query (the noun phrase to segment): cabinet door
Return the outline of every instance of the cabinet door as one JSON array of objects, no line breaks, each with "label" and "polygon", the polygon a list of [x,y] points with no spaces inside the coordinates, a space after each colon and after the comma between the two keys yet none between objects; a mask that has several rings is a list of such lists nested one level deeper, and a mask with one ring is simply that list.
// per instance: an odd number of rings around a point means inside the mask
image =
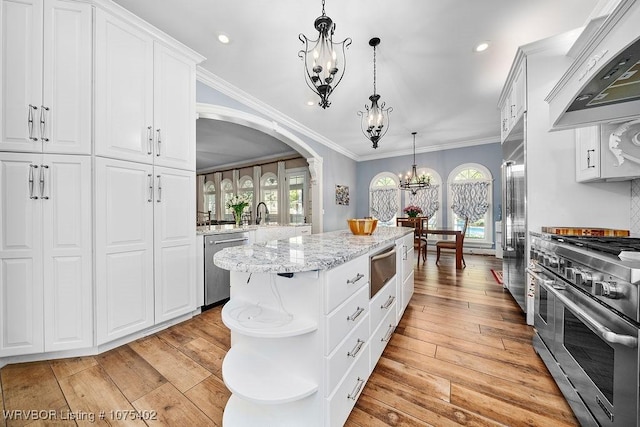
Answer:
[{"label": "cabinet door", "polygon": [[160,323],[191,311],[195,309],[196,280],[195,247],[196,234],[193,219],[195,215],[195,172],[191,172],[174,169],[155,167],[155,195],[154,199],[155,249],[155,322]]},{"label": "cabinet door", "polygon": [[95,155],[148,163],[153,162],[153,42],[148,34],[100,10],[96,10],[95,93]]},{"label": "cabinet door", "polygon": [[576,181],[580,182],[592,180],[600,178],[600,138],[598,126],[593,126],[575,129],[576,155]]},{"label": "cabinet door", "polygon": [[45,351],[54,351],[90,347],[93,342],[93,310],[92,285],[91,158],[87,156],[53,155],[45,155],[40,170],[43,175],[43,204],[44,284]]},{"label": "cabinet door", "polygon": [[195,64],[178,53],[157,43],[154,47],[154,137],[155,165],[191,170],[195,170]]},{"label": "cabinet door", "polygon": [[100,344],[125,336],[153,325],[154,320],[153,257],[153,173],[151,165],[100,158],[95,158],[95,230],[96,248],[95,275],[96,279],[97,341]]},{"label": "cabinet door", "polygon": [[44,42],[43,100],[38,119],[38,134],[42,139],[43,152],[91,154],[92,84],[92,7],[88,4],[57,0],[47,0],[44,6]]},{"label": "cabinet door", "polygon": [[513,125],[520,118],[526,109],[526,58],[523,58],[516,75],[514,79],[512,97],[511,102],[513,106],[512,123]]},{"label": "cabinet door", "polygon": [[43,352],[43,337],[42,232],[42,207],[37,184],[41,155],[33,154],[0,153],[0,356],[36,353]]},{"label": "cabinet door", "polygon": [[0,57],[1,65],[2,85],[0,91],[0,112],[1,116],[0,129],[0,150],[6,150],[28,152],[40,152],[42,147],[39,135],[39,117],[42,97],[42,0],[2,0],[2,18],[2,53]]}]

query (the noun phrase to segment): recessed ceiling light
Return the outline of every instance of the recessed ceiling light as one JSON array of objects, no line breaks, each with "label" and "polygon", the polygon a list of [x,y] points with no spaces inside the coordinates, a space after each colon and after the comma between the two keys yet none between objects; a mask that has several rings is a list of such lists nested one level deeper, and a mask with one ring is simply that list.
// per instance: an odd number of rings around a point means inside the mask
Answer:
[{"label": "recessed ceiling light", "polygon": [[307,101],[306,104],[307,106],[311,106],[315,105],[315,102],[310,100],[311,101]]},{"label": "recessed ceiling light", "polygon": [[482,52],[488,49],[489,47],[489,42],[485,42],[487,41],[480,43],[474,47],[474,51],[477,52]]},{"label": "recessed ceiling light", "polygon": [[218,39],[220,43],[224,44],[228,44],[230,42],[230,38],[225,34],[222,34],[222,33],[218,35]]}]

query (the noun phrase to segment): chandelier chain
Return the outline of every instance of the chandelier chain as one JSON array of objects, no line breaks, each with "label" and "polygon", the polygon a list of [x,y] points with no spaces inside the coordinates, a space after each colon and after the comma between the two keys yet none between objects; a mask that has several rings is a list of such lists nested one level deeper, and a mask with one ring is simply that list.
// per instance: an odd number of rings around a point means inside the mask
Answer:
[{"label": "chandelier chain", "polygon": [[322,16],[326,16],[325,11],[325,0],[322,0]]},{"label": "chandelier chain", "polygon": [[373,49],[373,54],[374,52],[373,59],[374,77],[373,80],[373,94],[376,95],[376,77],[377,73],[376,68],[376,46],[374,46]]}]

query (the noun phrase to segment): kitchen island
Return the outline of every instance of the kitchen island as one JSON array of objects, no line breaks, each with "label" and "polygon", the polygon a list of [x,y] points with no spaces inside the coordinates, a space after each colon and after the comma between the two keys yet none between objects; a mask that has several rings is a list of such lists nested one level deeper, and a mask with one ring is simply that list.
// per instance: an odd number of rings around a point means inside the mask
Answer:
[{"label": "kitchen island", "polygon": [[[344,423],[391,336],[413,292],[413,229],[381,226],[372,236],[355,236],[346,230],[291,238],[226,249],[216,254],[214,260],[216,265],[231,271],[231,298],[222,311],[223,322],[231,331],[231,348],[224,359],[222,373],[226,385],[232,393],[224,412],[223,423],[232,426],[266,425],[273,426],[332,426]],[[395,272],[374,295],[370,295],[370,263],[383,250],[383,256],[393,261]]]}]

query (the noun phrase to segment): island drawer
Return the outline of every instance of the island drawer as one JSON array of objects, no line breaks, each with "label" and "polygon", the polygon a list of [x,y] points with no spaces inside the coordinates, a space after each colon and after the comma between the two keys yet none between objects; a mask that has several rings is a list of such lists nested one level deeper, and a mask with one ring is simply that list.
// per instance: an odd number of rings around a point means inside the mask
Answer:
[{"label": "island drawer", "polygon": [[370,372],[372,372],[382,353],[392,336],[396,326],[396,319],[395,312],[389,312],[382,321],[377,330],[371,335],[370,352]]},{"label": "island drawer", "polygon": [[375,330],[386,315],[388,313],[396,310],[397,294],[396,275],[371,299],[370,306],[370,317],[371,331]]},{"label": "island drawer", "polygon": [[326,324],[325,355],[329,355],[334,349],[349,333],[355,329],[362,320],[366,317],[369,312],[369,302],[368,287],[364,286],[340,306],[333,311],[326,319]]},{"label": "island drawer", "polygon": [[325,369],[327,382],[326,395],[330,395],[334,388],[336,387],[347,371],[358,358],[369,358],[369,353],[364,351],[369,341],[370,332],[368,314],[362,320],[355,329],[336,349],[330,356],[325,359],[326,365]]},{"label": "island drawer", "polygon": [[327,417],[325,420],[325,426],[343,426],[348,417],[363,389],[369,376],[369,357],[364,357],[369,350],[368,345],[365,345],[362,350],[364,353],[353,365],[333,394],[325,402],[326,408],[325,413]]},{"label": "island drawer", "polygon": [[359,289],[369,282],[369,256],[366,254],[336,267],[326,272],[325,300],[324,309],[325,314],[329,313]]}]

